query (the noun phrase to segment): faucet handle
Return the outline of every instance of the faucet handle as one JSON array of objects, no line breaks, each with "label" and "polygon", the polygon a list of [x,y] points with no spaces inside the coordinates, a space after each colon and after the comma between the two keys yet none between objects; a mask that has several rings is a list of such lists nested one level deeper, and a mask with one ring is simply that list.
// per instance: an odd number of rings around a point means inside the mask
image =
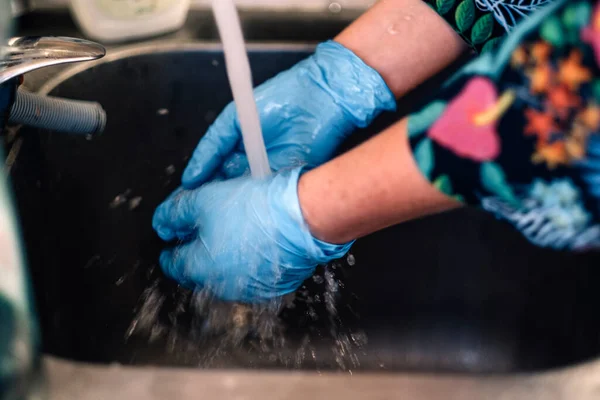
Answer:
[{"label": "faucet handle", "polygon": [[34,37],[16,37],[9,40],[7,45],[0,46],[0,84],[15,77],[40,68],[66,63],[95,60],[103,57],[106,53],[105,48],[100,44],[81,39],[65,37],[38,36]]}]

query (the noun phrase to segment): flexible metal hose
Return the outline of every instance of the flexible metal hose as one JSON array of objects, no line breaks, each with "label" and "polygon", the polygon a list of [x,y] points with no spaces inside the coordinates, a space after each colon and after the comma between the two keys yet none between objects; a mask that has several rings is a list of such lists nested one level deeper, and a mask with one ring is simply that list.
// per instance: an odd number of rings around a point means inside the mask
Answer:
[{"label": "flexible metal hose", "polygon": [[9,117],[9,124],[19,124],[66,133],[90,135],[96,135],[102,133],[106,124],[106,113],[99,103],[75,100],[70,100],[35,94],[19,89]]}]

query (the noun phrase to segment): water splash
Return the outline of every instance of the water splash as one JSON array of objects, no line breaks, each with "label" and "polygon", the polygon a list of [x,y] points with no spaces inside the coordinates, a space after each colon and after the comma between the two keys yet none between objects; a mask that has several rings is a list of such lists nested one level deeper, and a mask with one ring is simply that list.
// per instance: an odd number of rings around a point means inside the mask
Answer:
[{"label": "water splash", "polygon": [[[346,301],[346,297],[352,297],[342,279],[346,268],[341,261],[321,268],[298,292],[267,304],[257,305],[245,305],[220,301],[206,290],[190,291],[181,288],[175,291],[160,278],[154,280],[141,296],[139,306],[127,332],[126,338],[138,337],[155,346],[163,346],[165,351],[183,362],[205,368],[232,367],[269,367],[280,366],[296,369],[335,369],[351,373],[360,367],[360,357],[365,354],[368,338],[364,331],[356,328],[356,318]],[[352,329],[345,323],[351,318]]]}]

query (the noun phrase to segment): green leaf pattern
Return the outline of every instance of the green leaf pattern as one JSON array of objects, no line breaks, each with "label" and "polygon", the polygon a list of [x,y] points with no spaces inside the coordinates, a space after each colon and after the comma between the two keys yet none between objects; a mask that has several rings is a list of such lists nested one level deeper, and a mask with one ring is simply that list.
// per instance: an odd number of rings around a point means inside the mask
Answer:
[{"label": "green leaf pattern", "polygon": [[572,30],[578,32],[588,24],[591,18],[592,12],[592,8],[590,4],[586,2],[576,2],[567,6],[564,11],[562,15],[563,24],[568,30]]},{"label": "green leaf pattern", "polygon": [[420,111],[411,115],[408,121],[408,132],[410,138],[415,137],[425,132],[443,113],[446,108],[446,102],[442,101],[434,101]]},{"label": "green leaf pattern", "polygon": [[456,24],[459,33],[464,33],[473,26],[473,24],[475,17],[475,6],[473,0],[463,0],[457,8],[455,16]]},{"label": "green leaf pattern", "polygon": [[557,16],[552,16],[545,21],[542,25],[540,29],[540,35],[544,40],[548,42],[554,46],[559,48],[563,47],[566,43],[566,36],[562,24],[560,20]]},{"label": "green leaf pattern", "polygon": [[471,40],[474,45],[477,45],[483,43],[489,39],[492,33],[494,24],[494,19],[491,14],[487,14],[482,17],[478,19],[475,23],[471,32]]},{"label": "green leaf pattern", "polygon": [[431,174],[435,165],[433,150],[433,146],[432,142],[429,138],[425,138],[417,145],[414,152],[414,156],[418,166],[422,173],[429,179],[431,178]]},{"label": "green leaf pattern", "polygon": [[592,89],[594,98],[596,101],[596,102],[600,104],[600,79],[595,79],[592,84]]},{"label": "green leaf pattern", "polygon": [[480,175],[481,177],[481,182],[484,188],[492,194],[497,196],[501,199],[513,205],[518,205],[518,201],[511,187],[506,180],[506,176],[502,168],[497,164],[493,162],[488,162],[481,165]]},{"label": "green leaf pattern", "polygon": [[582,29],[587,26],[592,16],[592,7],[590,3],[586,2],[572,2],[566,6],[561,16],[562,22],[565,29],[566,38],[567,42],[575,46],[579,41]]},{"label": "green leaf pattern", "polygon": [[433,186],[441,192],[447,195],[452,195],[453,193],[453,187],[449,177],[446,175],[441,175],[434,181]]},{"label": "green leaf pattern", "polygon": [[448,175],[440,175],[433,183],[434,187],[444,194],[454,199],[459,202],[464,203],[465,201],[464,197],[458,194],[454,194],[454,189],[451,181]]},{"label": "green leaf pattern", "polygon": [[[464,40],[478,52],[488,51],[495,47],[507,32],[506,19],[510,19],[509,25],[513,26],[536,9],[550,3],[546,0],[526,0],[533,4],[523,4],[523,0],[502,0],[498,1],[478,0],[423,0],[440,15],[461,35]],[[581,27],[583,21],[587,21],[590,11],[583,6],[579,6],[567,10],[562,17],[568,26]],[[508,9],[513,10],[510,17],[505,14]],[[569,34],[580,30],[576,29],[568,32]],[[578,35],[570,35],[576,39]]]},{"label": "green leaf pattern", "polygon": [[454,7],[456,0],[436,0],[436,7],[437,11],[440,15],[444,15],[446,14]]},{"label": "green leaf pattern", "polygon": [[498,37],[487,41],[483,47],[482,50],[482,54],[485,53],[492,51],[498,48],[499,46],[502,42],[503,38],[499,37]]}]

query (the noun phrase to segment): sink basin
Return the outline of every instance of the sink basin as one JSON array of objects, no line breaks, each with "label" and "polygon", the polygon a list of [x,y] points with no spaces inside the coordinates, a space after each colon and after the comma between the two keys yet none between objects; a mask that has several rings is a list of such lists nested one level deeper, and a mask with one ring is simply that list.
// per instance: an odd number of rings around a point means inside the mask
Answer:
[{"label": "sink basin", "polygon": [[[146,46],[112,53],[104,61],[71,69],[45,87],[53,95],[101,102],[109,116],[106,134],[94,139],[23,129],[20,150],[11,170],[39,312],[45,353],[68,359],[96,363],[118,363],[138,365],[199,366],[207,368],[248,368],[365,371],[405,371],[499,373],[546,370],[592,360],[600,354],[600,273],[599,254],[575,255],[534,248],[506,225],[475,209],[466,209],[397,226],[358,241],[349,258],[320,269],[317,278],[309,280],[295,300],[291,300],[279,311],[279,317],[262,324],[271,333],[251,332],[233,340],[226,330],[205,332],[207,320],[198,310],[199,299],[163,277],[156,262],[163,245],[152,230],[150,220],[155,207],[177,186],[186,161],[211,122],[231,99],[220,49],[210,45]],[[253,45],[250,56],[256,85],[309,55],[310,46]],[[382,116],[372,127],[354,137],[364,139],[398,118],[393,114]]]}]

